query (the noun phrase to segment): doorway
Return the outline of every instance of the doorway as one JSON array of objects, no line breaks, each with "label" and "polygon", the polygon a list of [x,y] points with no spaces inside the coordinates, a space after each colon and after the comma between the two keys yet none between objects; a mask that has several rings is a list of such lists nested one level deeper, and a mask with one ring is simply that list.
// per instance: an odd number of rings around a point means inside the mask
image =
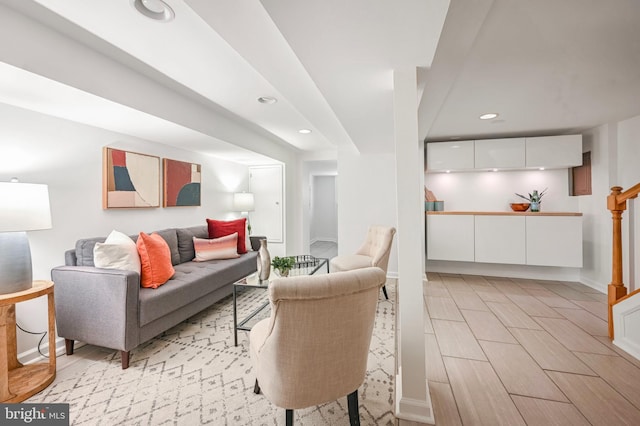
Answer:
[{"label": "doorway", "polygon": [[331,258],[337,256],[338,226],[336,175],[313,175],[311,181],[311,195],[310,224],[310,244],[311,254],[316,257]]}]

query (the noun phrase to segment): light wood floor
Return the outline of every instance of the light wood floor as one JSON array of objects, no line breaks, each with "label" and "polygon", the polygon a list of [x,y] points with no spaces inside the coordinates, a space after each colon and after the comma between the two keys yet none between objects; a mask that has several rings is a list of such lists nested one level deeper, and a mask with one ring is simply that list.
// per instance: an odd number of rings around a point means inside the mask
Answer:
[{"label": "light wood floor", "polygon": [[337,256],[337,245],[335,242],[325,241],[316,241],[310,245],[310,255],[320,258],[325,258],[330,259]]},{"label": "light wood floor", "polygon": [[[429,274],[425,284],[425,325],[427,377],[437,426],[458,425],[640,425],[640,362],[611,344],[607,336],[607,314],[606,295],[579,283],[440,274]],[[401,426],[416,423],[400,421]]]}]

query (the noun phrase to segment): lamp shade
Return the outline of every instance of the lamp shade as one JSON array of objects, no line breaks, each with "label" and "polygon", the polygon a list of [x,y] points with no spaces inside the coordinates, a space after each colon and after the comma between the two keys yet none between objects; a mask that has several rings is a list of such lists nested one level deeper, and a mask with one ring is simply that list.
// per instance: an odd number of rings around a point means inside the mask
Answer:
[{"label": "lamp shade", "polygon": [[0,232],[30,231],[34,230],[49,229],[52,227],[49,199],[48,186],[43,184],[34,184],[14,182],[0,182]]},{"label": "lamp shade", "polygon": [[240,193],[234,193],[233,204],[234,211],[245,212],[254,211],[254,193],[249,193],[244,192]]}]

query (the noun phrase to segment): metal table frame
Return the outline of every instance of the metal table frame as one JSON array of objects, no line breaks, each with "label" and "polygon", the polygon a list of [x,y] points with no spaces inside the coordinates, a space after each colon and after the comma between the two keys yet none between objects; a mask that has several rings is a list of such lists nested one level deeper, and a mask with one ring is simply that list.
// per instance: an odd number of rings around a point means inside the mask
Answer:
[{"label": "metal table frame", "polygon": [[[259,281],[257,277],[257,272],[255,272],[237,281],[233,285],[233,310],[234,332],[234,346],[238,346],[238,330],[250,331],[252,327],[245,325],[259,313],[270,304],[268,300],[262,304],[238,322],[237,311],[237,296],[239,290],[260,289],[264,290],[268,289],[269,280]],[[327,258],[317,258],[307,255],[294,256],[296,259],[296,264],[290,272],[297,276],[302,275],[313,275],[325,265],[327,273],[329,273],[329,262]],[[296,275],[296,271],[303,272]]]}]

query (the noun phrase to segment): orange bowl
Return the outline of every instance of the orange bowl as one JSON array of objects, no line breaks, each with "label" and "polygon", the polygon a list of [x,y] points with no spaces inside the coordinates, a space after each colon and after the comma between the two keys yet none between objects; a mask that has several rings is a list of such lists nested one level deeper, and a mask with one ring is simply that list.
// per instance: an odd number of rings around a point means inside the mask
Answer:
[{"label": "orange bowl", "polygon": [[518,212],[524,212],[528,210],[530,206],[530,203],[511,203],[510,205],[513,211]]}]

